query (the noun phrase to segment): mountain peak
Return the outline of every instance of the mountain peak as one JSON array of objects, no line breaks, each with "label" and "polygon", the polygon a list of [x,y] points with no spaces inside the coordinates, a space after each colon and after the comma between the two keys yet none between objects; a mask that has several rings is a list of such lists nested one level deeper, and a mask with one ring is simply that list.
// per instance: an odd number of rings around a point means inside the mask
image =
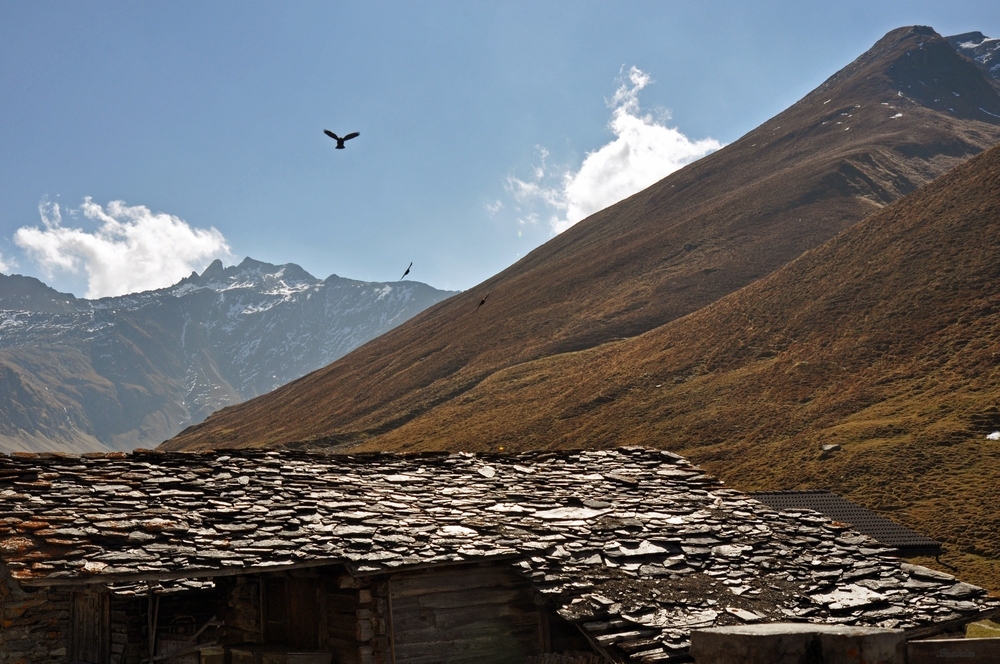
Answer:
[{"label": "mountain peak", "polygon": [[1000,39],[990,38],[977,31],[946,37],[947,42],[960,53],[971,60],[993,79],[1000,82]]},{"label": "mountain peak", "polygon": [[224,268],[222,261],[219,259],[215,259],[202,273],[200,276],[203,279],[207,279],[216,278],[222,275]]},{"label": "mountain peak", "polygon": [[223,290],[238,286],[266,288],[282,284],[292,286],[313,285],[321,282],[298,265],[291,263],[276,265],[246,257],[237,265],[226,267],[217,259],[208,266],[200,276],[195,274],[181,281],[179,285],[191,284],[216,290]]},{"label": "mountain peak", "polygon": [[9,275],[0,274],[0,310],[17,310],[50,313],[63,313],[75,311],[81,306],[81,301],[71,294],[62,293],[46,285],[36,278],[17,274]]},{"label": "mountain peak", "polygon": [[927,26],[907,26],[890,31],[863,55],[829,79],[814,92],[826,95],[849,81],[865,80],[871,90],[882,90],[887,85],[896,91],[897,97],[917,102],[922,106],[960,118],[1000,124],[1000,93],[982,74],[979,67],[957,51],[958,47]]},{"label": "mountain peak", "polygon": [[947,110],[954,116],[1000,124],[1000,94],[982,75],[978,67],[957,52],[949,42],[932,30],[930,34],[914,32],[907,43],[906,48],[887,69],[886,73],[904,96],[917,100],[928,107],[943,111]]}]

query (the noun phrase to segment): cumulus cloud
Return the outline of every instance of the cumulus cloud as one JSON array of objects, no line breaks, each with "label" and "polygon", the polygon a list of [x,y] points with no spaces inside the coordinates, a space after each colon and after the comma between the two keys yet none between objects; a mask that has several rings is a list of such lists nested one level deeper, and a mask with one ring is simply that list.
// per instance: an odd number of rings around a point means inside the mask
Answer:
[{"label": "cumulus cloud", "polygon": [[722,147],[722,143],[713,139],[691,140],[677,129],[666,125],[668,114],[658,118],[642,111],[639,102],[639,92],[652,82],[651,76],[635,67],[621,74],[619,85],[609,103],[613,113],[608,125],[615,138],[600,148],[587,154],[578,169],[552,169],[547,163],[549,152],[539,147],[540,159],[530,178],[522,179],[512,176],[508,178],[507,187],[523,213],[521,223],[531,223],[538,215],[537,206],[545,207],[553,235],[560,233],[584,218],[649,186],[678,169]]},{"label": "cumulus cloud", "polygon": [[144,206],[128,206],[122,201],[112,201],[104,208],[87,197],[78,209],[69,211],[71,218],[82,218],[95,227],[89,230],[65,225],[59,204],[44,200],[39,205],[41,227],[22,227],[14,234],[14,242],[50,278],[56,273],[87,274],[87,298],[111,296],[169,286],[194,271],[203,269],[214,259],[232,260],[232,255],[224,236],[214,228],[204,229],[194,228],[178,217],[163,213],[154,213]]}]

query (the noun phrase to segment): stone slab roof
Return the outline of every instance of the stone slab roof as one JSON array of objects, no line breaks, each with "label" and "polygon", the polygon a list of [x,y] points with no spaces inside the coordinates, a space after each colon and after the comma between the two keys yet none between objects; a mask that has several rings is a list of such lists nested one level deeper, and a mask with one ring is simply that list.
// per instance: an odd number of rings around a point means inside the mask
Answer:
[{"label": "stone slab roof", "polygon": [[323,456],[292,452],[138,453],[73,456],[18,454],[0,457],[0,564],[23,586],[200,578],[318,564],[343,564],[356,575],[376,574],[409,567],[503,559],[552,600],[561,616],[582,626],[598,645],[640,662],[666,661],[686,655],[691,629],[751,622],[802,621],[911,629],[971,619],[1000,605],[980,589],[933,570],[902,563],[876,542],[814,513],[780,513],[710,478],[681,457],[656,450],[622,449],[606,451],[538,452],[513,455],[457,454]]}]

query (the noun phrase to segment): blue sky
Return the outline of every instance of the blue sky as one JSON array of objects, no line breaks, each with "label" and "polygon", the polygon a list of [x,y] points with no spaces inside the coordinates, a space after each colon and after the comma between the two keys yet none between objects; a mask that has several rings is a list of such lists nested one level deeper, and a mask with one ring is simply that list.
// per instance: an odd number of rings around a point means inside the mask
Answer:
[{"label": "blue sky", "polygon": [[[6,272],[29,274],[76,295],[100,295],[164,285],[220,256],[229,264],[247,256],[274,263],[295,262],[321,278],[333,273],[363,280],[396,280],[412,260],[411,278],[442,288],[466,289],[506,267],[590,210],[743,134],[791,104],[896,27],[924,23],[946,35],[976,30],[1000,38],[1000,15],[994,2],[725,3],[721,2],[304,2],[34,3],[0,0],[0,259]],[[341,151],[321,131],[362,132]],[[622,150],[647,150],[649,163],[622,162]]]}]

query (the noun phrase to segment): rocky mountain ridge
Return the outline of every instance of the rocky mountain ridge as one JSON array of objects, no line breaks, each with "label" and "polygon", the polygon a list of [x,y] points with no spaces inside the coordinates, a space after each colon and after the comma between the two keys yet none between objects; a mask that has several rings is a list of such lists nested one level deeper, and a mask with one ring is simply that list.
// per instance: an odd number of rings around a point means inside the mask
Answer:
[{"label": "rocky mountain ridge", "polygon": [[958,52],[967,57],[978,65],[993,79],[1000,81],[1000,39],[987,37],[980,32],[969,32],[945,38]]},{"label": "rocky mountain ridge", "polygon": [[254,397],[327,364],[451,294],[416,282],[370,283],[333,276],[321,281],[294,264],[275,266],[248,258],[237,266],[224,267],[220,261],[168,288],[90,301],[59,292],[30,277],[0,275],[0,450],[58,450],[125,449],[156,444],[218,408]]}]

